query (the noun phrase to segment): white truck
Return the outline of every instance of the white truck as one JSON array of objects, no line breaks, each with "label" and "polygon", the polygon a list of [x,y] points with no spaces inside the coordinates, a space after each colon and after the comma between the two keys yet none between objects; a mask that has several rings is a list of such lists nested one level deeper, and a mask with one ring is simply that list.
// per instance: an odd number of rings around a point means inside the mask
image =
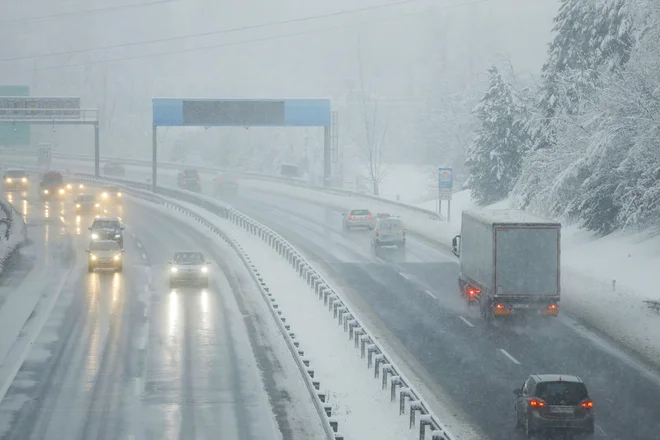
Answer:
[{"label": "white truck", "polygon": [[557,316],[560,297],[560,282],[561,224],[523,211],[515,210],[477,210],[463,211],[461,233],[452,240],[452,251],[460,259],[460,270],[458,282],[461,293],[469,299],[473,296],[479,303],[482,317],[489,321],[494,317],[527,314],[533,313],[546,316]]}]

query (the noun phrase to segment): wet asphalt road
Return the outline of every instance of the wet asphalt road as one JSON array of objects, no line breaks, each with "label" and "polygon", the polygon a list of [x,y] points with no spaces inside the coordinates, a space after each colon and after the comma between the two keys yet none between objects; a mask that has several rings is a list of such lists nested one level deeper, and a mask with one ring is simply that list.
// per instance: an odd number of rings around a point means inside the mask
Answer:
[{"label": "wet asphalt road", "polygon": [[[269,347],[269,338],[281,338],[257,312],[243,280],[238,279],[227,259],[231,258],[209,244],[205,236],[146,206],[129,202],[107,207],[102,215],[115,215],[126,224],[123,272],[87,272],[88,227],[94,215],[77,215],[69,199],[45,202],[32,193],[11,195],[13,204],[26,207],[31,243],[12,263],[15,270],[0,281],[0,311],[23,279],[53,276],[53,282],[44,279],[45,291],[53,292],[57,273],[65,274],[59,295],[50,313],[43,314],[45,322],[0,405],[0,439],[203,439],[222,438],[243,440],[317,438],[320,434],[313,422],[304,434],[294,432],[290,422],[296,413],[287,384],[276,383],[284,360]],[[169,289],[166,263],[176,250],[201,249],[213,263],[209,289]],[[36,305],[34,322],[41,314],[41,305]],[[27,323],[22,332],[31,330]]]}]

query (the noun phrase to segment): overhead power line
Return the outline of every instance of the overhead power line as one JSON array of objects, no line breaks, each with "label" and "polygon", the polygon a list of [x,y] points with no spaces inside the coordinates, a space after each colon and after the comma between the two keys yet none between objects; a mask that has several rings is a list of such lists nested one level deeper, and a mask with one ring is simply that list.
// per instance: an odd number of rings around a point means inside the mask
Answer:
[{"label": "overhead power line", "polygon": [[31,17],[16,18],[4,20],[0,20],[0,24],[19,23],[33,21],[55,19],[76,16],[107,12],[152,6],[157,5],[176,2],[181,0],[153,0],[155,1],[123,5],[79,11],[67,12],[51,15]]},{"label": "overhead power line", "polygon": [[[297,23],[358,13],[393,7],[413,3],[418,3],[426,0],[404,0],[402,1],[379,5],[346,10],[329,13],[278,21],[269,22],[255,25],[250,25],[214,31],[148,40],[89,48],[47,53],[45,54],[0,58],[0,62],[6,62],[48,57],[70,55],[96,51],[130,47],[160,43],[178,41],[193,38],[206,37],[276,26]],[[161,2],[170,1],[174,0],[161,0]]]},{"label": "overhead power line", "polygon": [[[332,26],[311,30],[289,33],[234,42],[208,45],[191,48],[157,52],[132,56],[120,57],[103,60],[82,62],[58,65],[47,66],[34,69],[36,71],[44,71],[76,67],[81,67],[126,61],[137,60],[148,58],[154,58],[163,56],[202,51],[269,41],[282,39],[311,34],[325,32],[338,29],[363,25],[365,24],[397,18],[401,16],[409,16],[422,14],[428,11],[421,11],[419,12],[409,13],[383,18],[362,21],[358,23],[345,24]],[[475,0],[469,2],[441,7],[433,7],[433,9],[446,10],[459,8],[473,5],[493,2],[498,0]],[[73,52],[64,52],[62,55],[77,53]],[[409,0],[409,3],[420,0]],[[6,59],[0,59],[0,61],[10,61]],[[260,28],[264,25],[258,25]]]}]

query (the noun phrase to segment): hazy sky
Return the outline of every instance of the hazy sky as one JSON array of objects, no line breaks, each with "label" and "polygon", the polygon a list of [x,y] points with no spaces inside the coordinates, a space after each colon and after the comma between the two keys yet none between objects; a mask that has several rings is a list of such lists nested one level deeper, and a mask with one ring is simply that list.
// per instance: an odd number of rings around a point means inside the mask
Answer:
[{"label": "hazy sky", "polygon": [[[558,0],[438,0],[400,1],[376,0],[240,0],[60,0],[0,1],[0,23],[3,28],[0,47],[0,82],[6,84],[30,84],[34,95],[81,95],[85,107],[101,107],[105,119],[113,118],[112,126],[127,123],[129,112],[133,124],[150,124],[150,100],[153,96],[232,97],[333,97],[339,102],[348,88],[358,86],[358,53],[362,58],[365,83],[370,91],[387,98],[422,99],[440,75],[444,80],[476,78],[492,63],[508,57],[518,71],[537,73],[542,65]],[[207,46],[218,47],[185,52],[189,49]],[[100,51],[88,49],[126,45]],[[71,51],[70,55],[42,56]],[[175,38],[201,34],[209,35],[189,38]],[[132,43],[167,39],[147,44]],[[180,52],[148,57],[162,52]],[[97,62],[114,59],[119,61],[104,63]]]}]

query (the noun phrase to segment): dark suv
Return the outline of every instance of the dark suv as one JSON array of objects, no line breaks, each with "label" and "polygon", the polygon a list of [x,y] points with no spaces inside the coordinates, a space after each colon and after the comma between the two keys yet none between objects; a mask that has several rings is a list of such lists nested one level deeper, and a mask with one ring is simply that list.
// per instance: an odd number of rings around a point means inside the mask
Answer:
[{"label": "dark suv", "polygon": [[188,190],[196,192],[201,192],[201,178],[199,172],[195,169],[187,169],[179,172],[177,177],[177,181],[179,188]]},{"label": "dark suv", "polygon": [[586,386],[579,377],[568,375],[546,374],[542,375],[531,375],[525,382],[521,388],[513,390],[516,397],[515,405],[516,427],[524,429],[527,437],[532,437],[538,430],[551,429],[574,430],[589,434],[594,432],[595,422],[594,404],[588,393]]},{"label": "dark suv", "polygon": [[121,249],[123,249],[123,232],[124,228],[118,219],[106,217],[99,217],[94,220],[92,225],[89,229],[91,232],[91,240],[92,242],[96,241],[111,240],[118,242]]}]

